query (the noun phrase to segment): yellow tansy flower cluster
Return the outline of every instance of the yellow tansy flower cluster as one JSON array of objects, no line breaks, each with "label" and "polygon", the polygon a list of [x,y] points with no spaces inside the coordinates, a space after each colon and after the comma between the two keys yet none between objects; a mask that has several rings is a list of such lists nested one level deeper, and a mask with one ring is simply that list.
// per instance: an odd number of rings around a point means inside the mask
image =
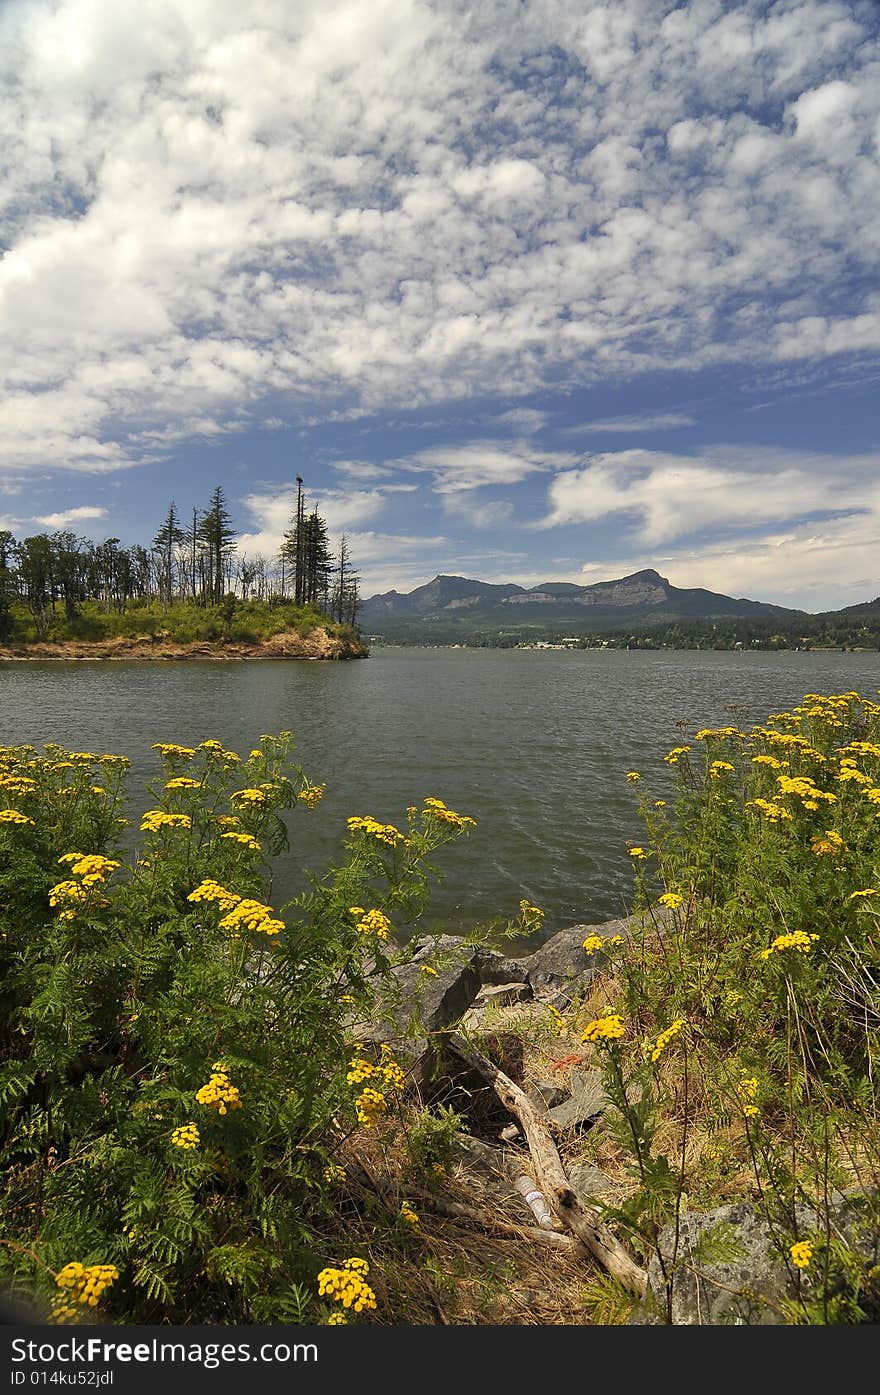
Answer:
[{"label": "yellow tansy flower cluster", "polygon": [[348,908],[351,915],[355,917],[355,928],[359,934],[374,934],[380,939],[388,939],[391,927],[391,921],[379,908],[373,908],[367,911],[361,906],[353,906]]},{"label": "yellow tansy flower cluster", "polygon": [[775,953],[781,952],[788,949],[793,949],[801,953],[807,953],[812,949],[813,943],[819,939],[819,934],[809,934],[801,929],[776,937],[769,947],[759,952],[760,959],[766,959]]},{"label": "yellow tansy flower cluster", "polygon": [[243,899],[218,922],[221,928],[236,930],[244,928],[271,936],[277,934],[286,928],[283,921],[275,917],[270,907],[253,899]]},{"label": "yellow tansy flower cluster", "polygon": [[356,1112],[358,1121],[365,1127],[372,1127],[380,1116],[387,1111],[387,1101],[384,1095],[372,1087],[366,1086],[355,1099]]},{"label": "yellow tansy flower cluster", "polygon": [[241,898],[235,893],[228,890],[215,880],[211,879],[206,879],[188,895],[187,900],[192,903],[209,902],[215,903],[224,911],[231,910],[241,903]]},{"label": "yellow tansy flower cluster", "polygon": [[638,860],[643,860],[647,858],[648,854],[644,848],[640,846],[636,846],[628,849],[628,855],[632,858]]},{"label": "yellow tansy flower cluster", "polygon": [[191,816],[180,813],[168,813],[162,810],[150,810],[143,815],[140,826],[140,832],[158,832],[165,828],[183,828],[190,829],[192,825]]},{"label": "yellow tansy flower cluster", "polygon": [[68,1295],[70,1302],[92,1308],[96,1307],[106,1289],[120,1276],[115,1265],[96,1265],[85,1267],[80,1262],[71,1262],[64,1266],[55,1277],[56,1286]]},{"label": "yellow tansy flower cluster", "polygon": [[358,1312],[376,1308],[376,1295],[364,1278],[370,1269],[367,1261],[360,1258],[352,1258],[345,1261],[342,1268],[326,1267],[317,1275],[318,1294],[339,1303],[345,1308]]},{"label": "yellow tansy flower cluster", "polygon": [[221,839],[232,840],[249,851],[258,852],[262,852],[262,845],[256,837],[246,832],[228,831],[220,835]]},{"label": "yellow tansy flower cluster", "polygon": [[759,1109],[753,1102],[758,1093],[759,1087],[758,1078],[748,1075],[744,1068],[741,1072],[741,1077],[736,1086],[737,1092],[739,1096],[743,1115],[747,1117],[754,1117],[759,1113]]},{"label": "yellow tansy flower cluster", "polygon": [[594,934],[586,937],[582,944],[582,948],[586,953],[591,954],[599,951],[603,949],[605,942],[603,937]]},{"label": "yellow tansy flower cluster", "polygon": [[419,1227],[420,1223],[420,1218],[408,1200],[404,1200],[400,1207],[400,1217],[411,1226],[415,1228]]},{"label": "yellow tansy flower cluster", "polygon": [[326,789],[326,784],[321,784],[317,785],[311,785],[298,792],[297,799],[309,809],[314,809],[322,799]]},{"label": "yellow tansy flower cluster", "polygon": [[834,830],[825,830],[824,839],[814,835],[811,839],[811,850],[815,856],[835,855],[845,849],[844,839]]},{"label": "yellow tansy flower cluster", "polygon": [[25,797],[35,792],[38,784],[32,778],[16,775],[6,775],[0,778],[0,789],[21,797]]},{"label": "yellow tansy flower cluster", "polygon": [[593,1041],[599,1042],[616,1040],[625,1036],[625,1027],[619,1015],[612,1014],[607,1016],[592,1020],[586,1027],[581,1036],[582,1042]]},{"label": "yellow tansy flower cluster", "polygon": [[710,763],[709,770],[710,779],[718,779],[724,772],[733,772],[735,768],[731,763],[720,760],[715,760]]},{"label": "yellow tansy flower cluster", "polygon": [[193,759],[195,755],[195,749],[172,743],[153,743],[151,749],[156,750],[162,758],[172,761],[187,761]]},{"label": "yellow tansy flower cluster", "polygon": [[202,788],[202,782],[193,778],[184,776],[177,776],[166,782],[164,787],[167,791],[186,790],[192,790]]},{"label": "yellow tansy flower cluster", "polygon": [[632,770],[627,772],[626,776],[627,782],[634,783],[641,781],[641,777],[640,773],[634,770]]},{"label": "yellow tansy flower cluster", "polygon": [[62,855],[58,860],[60,864],[70,864],[70,870],[73,876],[78,877],[86,887],[103,883],[117,869],[121,866],[120,862],[98,854],[90,854],[86,855],[75,852]]},{"label": "yellow tansy flower cluster", "polygon": [[684,902],[685,898],[681,893],[670,891],[666,891],[658,899],[658,904],[670,909],[678,909]]},{"label": "yellow tansy flower cluster", "polygon": [[808,1241],[799,1241],[791,1245],[789,1251],[792,1262],[799,1269],[804,1270],[810,1265],[814,1251],[814,1247],[812,1243]]},{"label": "yellow tansy flower cluster", "polygon": [[33,818],[27,816],[17,810],[8,809],[0,809],[0,823],[12,824],[23,826],[35,826],[35,822]]},{"label": "yellow tansy flower cluster", "polygon": [[690,745],[683,745],[671,749],[663,759],[667,764],[672,765],[678,764],[681,756],[688,754],[691,749]]},{"label": "yellow tansy flower cluster", "polygon": [[404,836],[394,825],[381,823],[371,816],[350,816],[346,821],[349,832],[363,832],[371,836],[393,848],[404,841]]},{"label": "yellow tansy flower cluster", "polygon": [[229,1076],[222,1062],[215,1062],[212,1066],[212,1074],[208,1082],[197,1091],[195,1097],[198,1103],[217,1110],[219,1115],[224,1116],[228,1111],[242,1108],[242,1103],[239,1088],[232,1084]]},{"label": "yellow tansy flower cluster", "polygon": [[469,816],[461,815],[448,808],[442,800],[434,797],[424,799],[424,815],[433,817],[451,826],[460,831],[469,826],[476,826],[476,821]]},{"label": "yellow tansy flower cluster", "polygon": [[221,742],[212,738],[201,742],[197,748],[205,751],[209,757],[227,763],[236,763],[240,762],[240,756],[235,752],[224,748]]},{"label": "yellow tansy flower cluster", "polygon": [[171,1143],[185,1150],[193,1150],[198,1147],[200,1140],[200,1135],[198,1127],[194,1122],[189,1123],[174,1129],[171,1135]]},{"label": "yellow tansy flower cluster", "polygon": [[662,1054],[669,1042],[681,1031],[685,1024],[685,1019],[675,1019],[670,1026],[659,1034],[650,1055],[651,1063],[656,1062]]},{"label": "yellow tansy flower cluster", "polygon": [[545,913],[543,909],[531,904],[525,899],[521,899],[519,903],[521,918],[527,923],[538,925],[542,922],[545,917]]},{"label": "yellow tansy flower cluster", "polygon": [[783,806],[771,801],[761,798],[757,798],[745,804],[747,808],[755,808],[770,822],[791,821],[793,816],[790,811]]},{"label": "yellow tansy flower cluster", "polygon": [[257,807],[263,807],[267,802],[267,794],[263,789],[257,788],[245,788],[234,792],[230,796],[230,801],[239,803],[244,806]]}]

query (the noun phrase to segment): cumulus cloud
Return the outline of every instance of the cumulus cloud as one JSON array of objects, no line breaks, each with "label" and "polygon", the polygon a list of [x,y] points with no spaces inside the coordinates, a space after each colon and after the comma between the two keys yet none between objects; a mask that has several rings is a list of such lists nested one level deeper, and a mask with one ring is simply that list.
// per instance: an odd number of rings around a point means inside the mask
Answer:
[{"label": "cumulus cloud", "polygon": [[104,507],[90,506],[77,506],[69,509],[35,517],[33,521],[47,527],[55,529],[66,529],[72,525],[87,521],[107,517],[107,511]]},{"label": "cumulus cloud", "polygon": [[548,492],[550,510],[537,526],[543,528],[597,521],[613,515],[628,516],[633,534],[647,544],[661,544],[710,529],[739,535],[765,523],[797,522],[808,517],[880,512],[880,454],[837,456],[769,449],[717,446],[690,456],[638,449],[594,455],[584,468],[562,472],[553,479]]},{"label": "cumulus cloud", "polygon": [[[863,295],[880,253],[880,65],[875,6],[862,0],[745,0],[739,5],[549,0],[516,8],[499,0],[464,9],[455,0],[255,1],[141,0],[134,39],[126,10],[91,0],[11,0],[0,9],[0,204],[5,228],[0,273],[0,377],[4,398],[0,458],[5,469],[117,470],[186,437],[233,430],[265,416],[264,399],[303,419],[503,391],[508,396],[653,370],[858,353],[877,346],[877,310]],[[796,295],[803,303],[795,316],[781,307]]]},{"label": "cumulus cloud", "polygon": [[521,482],[533,474],[561,468],[578,458],[567,453],[543,451],[524,444],[511,444],[482,440],[456,445],[432,447],[395,461],[395,466],[400,470],[429,474],[432,478],[434,492],[443,495],[451,495],[492,485],[507,486]]}]

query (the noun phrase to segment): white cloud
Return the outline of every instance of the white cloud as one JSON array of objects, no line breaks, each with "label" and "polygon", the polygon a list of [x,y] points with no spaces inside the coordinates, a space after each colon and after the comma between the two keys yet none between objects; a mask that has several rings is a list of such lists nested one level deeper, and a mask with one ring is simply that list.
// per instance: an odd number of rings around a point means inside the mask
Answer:
[{"label": "white cloud", "polygon": [[90,506],[77,506],[69,509],[45,515],[35,517],[33,521],[50,528],[57,529],[67,529],[73,524],[106,517],[108,512],[104,507]]},{"label": "white cloud", "polygon": [[704,449],[698,457],[643,450],[596,454],[584,468],[560,473],[549,486],[550,511],[538,525],[542,528],[596,521],[615,515],[629,515],[634,534],[647,543],[656,544],[698,534],[707,529],[739,535],[765,523],[795,521],[817,514],[880,512],[880,454],[857,456],[824,456],[816,453],[722,446]]},{"label": "white cloud", "polygon": [[677,412],[666,412],[587,421],[574,426],[564,428],[560,434],[570,436],[591,433],[652,433],[692,426],[696,424],[695,418],[688,414]]},{"label": "white cloud", "polygon": [[456,445],[432,447],[395,461],[393,465],[402,470],[430,474],[433,478],[433,488],[438,494],[448,495],[492,485],[503,486],[519,483],[533,474],[563,467],[574,462],[578,457],[566,453],[541,451],[524,444],[502,444],[488,440]]},{"label": "white cloud", "polygon": [[[135,42],[126,10],[93,0],[12,0],[0,9],[0,197],[7,250],[0,263],[0,384],[5,397],[0,449],[4,469],[116,470],[191,434],[229,431],[267,397],[293,419],[503,391],[508,397],[653,369],[688,371],[712,363],[862,353],[877,346],[875,314],[860,289],[880,254],[878,41],[870,7],[837,0],[745,0],[731,11],[715,3],[548,1],[518,8],[497,0],[464,10],[453,0],[379,0],[360,6],[344,1],[141,0]],[[778,306],[796,293],[806,301],[794,319]]]}]

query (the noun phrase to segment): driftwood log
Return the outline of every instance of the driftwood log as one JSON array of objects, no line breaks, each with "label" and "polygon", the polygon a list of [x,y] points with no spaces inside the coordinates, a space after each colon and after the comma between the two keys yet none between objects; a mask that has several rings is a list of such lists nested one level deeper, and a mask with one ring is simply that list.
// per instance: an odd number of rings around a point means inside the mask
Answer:
[{"label": "driftwood log", "polygon": [[561,1221],[603,1267],[628,1291],[639,1297],[645,1296],[648,1275],[631,1257],[609,1229],[603,1225],[596,1210],[582,1203],[570,1185],[557,1150],[547,1127],[526,1095],[510,1078],[472,1045],[456,1034],[447,1036],[448,1045],[464,1061],[482,1074],[491,1084],[502,1103],[519,1121],[526,1136],[538,1183]]}]

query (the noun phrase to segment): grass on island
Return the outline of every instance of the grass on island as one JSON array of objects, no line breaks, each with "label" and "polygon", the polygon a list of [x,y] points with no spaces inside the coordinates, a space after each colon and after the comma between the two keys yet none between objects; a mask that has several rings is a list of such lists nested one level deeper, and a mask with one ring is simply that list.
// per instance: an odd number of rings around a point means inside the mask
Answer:
[{"label": "grass on island", "polygon": [[38,626],[29,611],[21,605],[12,607],[10,629],[3,643],[9,646],[25,646],[37,643],[96,642],[125,638],[132,639],[147,637],[156,642],[186,644],[198,642],[258,644],[280,634],[295,634],[303,638],[322,627],[329,635],[355,639],[352,627],[330,619],[316,606],[296,606],[292,602],[272,603],[231,597],[221,605],[206,606],[180,602],[168,607],[156,601],[134,601],[122,612],[107,609],[92,601],[81,602],[74,618],[66,618],[60,603]]}]

